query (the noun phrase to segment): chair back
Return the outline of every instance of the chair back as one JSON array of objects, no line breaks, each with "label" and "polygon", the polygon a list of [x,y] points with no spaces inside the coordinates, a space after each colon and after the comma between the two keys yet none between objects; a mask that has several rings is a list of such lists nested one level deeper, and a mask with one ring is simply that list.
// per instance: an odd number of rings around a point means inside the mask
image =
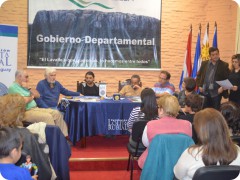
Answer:
[{"label": "chair back", "polygon": [[[81,81],[77,81],[77,92],[82,92],[80,93],[84,95],[84,87],[86,87],[86,82],[84,81],[79,82]],[[98,88],[101,81],[98,82],[100,83],[94,82],[94,83]]]},{"label": "chair back", "polygon": [[132,140],[136,142],[142,139],[142,135],[145,127],[148,121],[141,120],[139,121],[134,122],[132,129]]},{"label": "chair back", "polygon": [[131,83],[131,79],[127,79],[124,81],[119,81],[118,86],[118,92],[121,91],[122,88],[126,85],[130,85]]},{"label": "chair back", "polygon": [[240,166],[228,165],[214,165],[212,166],[207,166],[199,168],[195,173],[192,180],[231,180],[236,178],[239,174],[240,170]]},{"label": "chair back", "polygon": [[160,134],[155,136],[151,142],[149,147],[148,150],[148,155],[145,161],[143,169],[141,175],[141,180],[168,180],[173,179],[174,175],[173,169],[179,158],[183,152],[185,150],[190,146],[194,144],[192,138],[184,134]]}]

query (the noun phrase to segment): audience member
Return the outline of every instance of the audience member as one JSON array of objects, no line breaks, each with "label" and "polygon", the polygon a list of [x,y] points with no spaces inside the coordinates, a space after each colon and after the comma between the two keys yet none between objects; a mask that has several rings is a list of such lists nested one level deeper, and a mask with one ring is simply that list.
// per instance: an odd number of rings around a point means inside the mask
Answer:
[{"label": "audience member", "polygon": [[[187,120],[192,123],[193,123],[194,116],[196,112],[200,111],[203,107],[203,99],[200,95],[196,94],[188,94],[190,95],[186,96],[185,103],[185,108],[181,111],[177,117],[179,119]],[[197,136],[195,131],[193,127],[192,130],[192,137],[195,143],[197,143]]]},{"label": "audience member", "polygon": [[231,102],[226,102],[220,105],[220,111],[224,117],[228,125],[230,132],[231,136],[238,135],[240,135],[240,108],[237,103]]},{"label": "audience member", "polygon": [[[167,133],[175,134],[182,133],[187,135],[191,137],[192,135],[192,127],[191,123],[185,120],[176,119],[179,109],[179,105],[178,101],[176,97],[171,95],[165,95],[160,98],[157,103],[158,105],[158,114],[160,119],[159,120],[155,120],[148,122],[144,130],[142,138],[142,141],[145,146],[148,147],[155,135],[160,134],[169,134]],[[139,168],[143,168],[144,163],[148,153],[148,149],[146,149],[142,155],[140,157],[138,161]]]},{"label": "audience member", "polygon": [[212,108],[207,108],[200,111],[195,114],[194,121],[194,127],[198,136],[199,140],[198,139],[198,144],[192,146],[184,151],[174,168],[174,173],[177,179],[192,179],[194,174],[197,169],[204,166],[217,165],[240,165],[240,148],[232,142],[231,138],[229,135],[229,131],[225,120],[221,113],[216,110]]},{"label": "audience member", "polygon": [[31,177],[29,171],[26,169],[16,166],[15,163],[20,159],[21,155],[21,151],[23,144],[23,140],[19,132],[15,131],[11,128],[6,127],[4,128],[0,128],[0,156],[0,178],[3,179],[21,179],[28,180],[37,179],[37,175],[35,175]]},{"label": "audience member", "polygon": [[194,78],[190,77],[185,77],[187,78],[184,78],[182,85],[182,91],[179,92],[178,96],[178,100],[181,107],[185,107],[185,100],[186,96],[188,96],[190,94],[196,94],[195,87],[196,89],[196,82]]},{"label": "audience member", "polygon": [[80,96],[80,93],[76,92],[73,92],[66,89],[56,80],[56,72],[57,72],[55,68],[47,68],[46,67],[44,77],[46,78],[38,82],[36,90],[40,93],[40,97],[36,99],[37,106],[41,108],[48,108],[57,109],[58,102],[59,100],[60,94],[62,94],[66,96]]},{"label": "audience member", "polygon": [[8,89],[6,85],[0,82],[0,96],[2,96],[8,94]]},{"label": "audience member", "polygon": [[15,81],[9,88],[9,92],[10,94],[14,94],[16,93],[21,95],[24,99],[26,104],[25,109],[26,107],[26,111],[24,115],[24,121],[31,122],[44,122],[50,125],[56,125],[58,126],[66,137],[68,134],[68,130],[65,122],[61,113],[57,110],[52,109],[38,108],[34,98],[39,95],[36,95],[37,93],[31,91],[25,87],[23,87],[23,84],[28,82],[28,76],[29,78],[27,71],[21,70],[17,70],[15,74]]},{"label": "audience member", "polygon": [[125,85],[121,90],[119,93],[122,95],[120,96],[140,96],[142,89],[142,88],[140,84],[141,80],[140,81],[140,76],[135,74],[136,75],[132,75],[131,80],[131,85]]},{"label": "audience member", "polygon": [[220,60],[219,53],[219,49],[214,47],[210,47],[209,50],[210,57],[211,59],[206,61],[202,61],[202,63],[199,71],[198,72],[196,81],[199,88],[201,94],[203,94],[206,98],[206,106],[208,107],[212,107],[218,110],[220,106],[220,103],[223,95],[226,99],[228,92],[221,87],[215,82],[227,79],[229,74],[228,63],[224,62],[225,61]]},{"label": "audience member", "polygon": [[238,103],[239,106],[240,104],[240,54],[237,54],[232,56],[232,69],[230,73],[228,79],[229,77],[229,81],[233,84],[233,86],[230,91],[229,100],[230,101],[232,101]]},{"label": "audience member", "polygon": [[132,127],[134,122],[141,120],[149,121],[150,120],[157,119],[158,114],[157,111],[157,105],[156,98],[155,94],[153,90],[149,88],[146,88],[142,90],[141,95],[141,107],[136,107],[131,111],[129,119],[127,125],[128,130],[131,132]]},{"label": "audience member", "polygon": [[81,84],[77,87],[77,91],[84,95],[85,96],[99,96],[99,88],[97,84],[95,83],[94,82],[95,76],[93,72],[92,71],[88,71],[85,75],[85,79],[84,82],[80,83]]},{"label": "audience member", "polygon": [[[32,158],[37,165],[39,172],[38,176],[39,175],[38,179],[40,180],[51,179],[52,175],[52,172],[50,166],[48,153],[47,149],[48,149],[46,144],[42,142],[37,134],[32,134],[27,128],[23,128],[22,125],[22,121],[24,117],[25,107],[25,102],[23,97],[18,94],[7,94],[7,95],[0,97],[0,109],[2,109],[2,111],[0,111],[0,127],[8,127],[12,128],[12,131],[15,132],[20,133],[24,141],[22,149],[22,154],[23,154],[22,158],[18,161],[18,165],[19,165],[24,162],[26,158],[24,156],[28,154],[31,155]],[[3,141],[0,141],[2,143],[0,143],[2,146]],[[1,172],[1,167],[0,170]]]},{"label": "audience member", "polygon": [[175,88],[174,85],[169,82],[170,78],[171,78],[171,74],[167,71],[161,70],[160,73],[159,78],[159,82],[154,85],[153,89],[156,95],[156,97],[160,97],[167,94],[171,94],[171,95],[175,92]]}]

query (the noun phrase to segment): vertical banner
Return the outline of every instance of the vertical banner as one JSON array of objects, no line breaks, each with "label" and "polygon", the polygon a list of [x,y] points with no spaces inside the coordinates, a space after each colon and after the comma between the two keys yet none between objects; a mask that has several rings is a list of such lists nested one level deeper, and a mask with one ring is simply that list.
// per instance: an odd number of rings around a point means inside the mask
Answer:
[{"label": "vertical banner", "polygon": [[66,68],[83,69],[87,68],[106,69],[160,69],[160,43],[161,7],[161,0],[97,0],[93,1],[73,0],[29,0],[29,19],[28,23],[29,28],[28,67],[41,67],[50,66]]},{"label": "vertical banner", "polygon": [[15,73],[17,69],[17,57],[18,37],[18,28],[17,26],[7,25],[1,25],[0,23],[0,82],[4,83],[7,87],[15,80]]}]

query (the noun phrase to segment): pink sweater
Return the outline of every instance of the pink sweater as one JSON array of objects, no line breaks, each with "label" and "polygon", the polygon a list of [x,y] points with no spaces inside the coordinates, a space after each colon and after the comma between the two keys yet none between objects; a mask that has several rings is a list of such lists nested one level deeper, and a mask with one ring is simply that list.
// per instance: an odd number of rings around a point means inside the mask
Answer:
[{"label": "pink sweater", "polygon": [[[177,134],[182,133],[192,137],[192,126],[190,122],[185,120],[178,119],[171,117],[163,117],[162,119],[149,121],[147,124],[147,136],[150,144],[155,135],[160,134]],[[138,164],[140,168],[143,168],[145,160],[148,154],[148,147],[144,152],[139,158],[138,160]]]}]

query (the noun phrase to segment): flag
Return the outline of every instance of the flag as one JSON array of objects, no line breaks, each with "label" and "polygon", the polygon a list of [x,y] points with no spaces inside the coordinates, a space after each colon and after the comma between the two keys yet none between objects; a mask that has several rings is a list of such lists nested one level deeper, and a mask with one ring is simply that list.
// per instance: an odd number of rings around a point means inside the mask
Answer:
[{"label": "flag", "polygon": [[190,77],[192,72],[191,54],[191,50],[192,36],[192,27],[191,27],[188,37],[187,47],[186,49],[184,61],[182,73],[180,80],[179,87],[180,91],[182,87],[183,79],[186,77]]},{"label": "flag", "polygon": [[214,33],[212,47],[218,48],[216,47],[218,47],[217,36],[217,25],[215,21]]},{"label": "flag", "polygon": [[192,75],[191,75],[195,80],[197,76],[197,74],[198,70],[199,71],[201,64],[202,60],[201,57],[201,50],[200,35],[201,34],[200,29],[197,37],[197,40],[195,52],[194,62],[193,66]]},{"label": "flag", "polygon": [[201,57],[202,61],[207,60],[209,60],[209,45],[208,32],[209,24],[208,24],[205,32],[202,44],[201,55]]}]

